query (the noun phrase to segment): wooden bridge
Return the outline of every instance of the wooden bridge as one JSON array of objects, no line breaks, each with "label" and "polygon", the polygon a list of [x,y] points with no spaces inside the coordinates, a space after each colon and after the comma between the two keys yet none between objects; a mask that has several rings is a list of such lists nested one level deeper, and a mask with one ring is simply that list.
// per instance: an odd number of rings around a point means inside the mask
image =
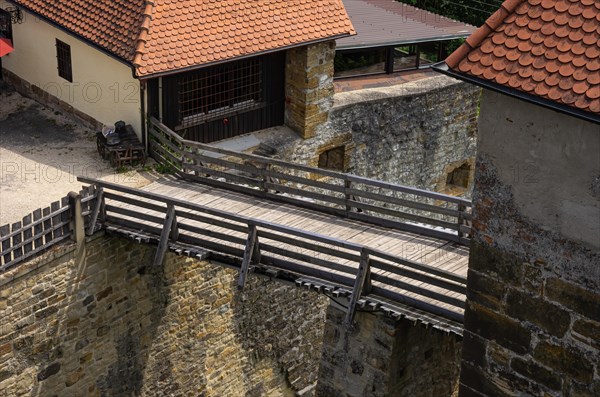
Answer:
[{"label": "wooden bridge", "polygon": [[175,177],[163,179],[140,190],[85,178],[79,180],[91,185],[96,198],[94,208],[90,202],[88,227],[90,234],[97,226],[142,241],[158,244],[155,262],[159,264],[168,249],[183,254],[214,258],[240,267],[239,287],[243,288],[248,272],[255,271],[295,281],[298,285],[316,289],[333,297],[347,297],[349,303],[347,321],[351,322],[355,309],[384,310],[391,315],[411,317],[454,332],[460,332],[465,302],[471,203],[465,199],[313,167],[217,148],[183,139],[153,118],[150,145],[151,154],[175,173]]},{"label": "wooden bridge", "polygon": [[203,259],[208,257],[239,269],[238,287],[242,288],[250,270],[293,282],[299,286],[314,289],[333,298],[347,298],[348,306],[346,322],[350,323],[356,310],[380,310],[394,317],[406,317],[451,332],[462,334],[470,235],[471,203],[465,199],[279,160],[221,149],[183,139],[153,118],[150,133],[150,153],[165,167],[169,167],[175,176],[160,180],[142,189],[135,189],[99,180],[80,177],[80,181],[89,185],[78,195],[73,194],[63,200],[61,208],[31,221],[0,233],[2,251],[0,269],[6,269],[33,253],[70,235],[75,239],[81,239],[81,229],[89,235],[100,229],[158,246],[154,265],[160,265],[167,250]]}]

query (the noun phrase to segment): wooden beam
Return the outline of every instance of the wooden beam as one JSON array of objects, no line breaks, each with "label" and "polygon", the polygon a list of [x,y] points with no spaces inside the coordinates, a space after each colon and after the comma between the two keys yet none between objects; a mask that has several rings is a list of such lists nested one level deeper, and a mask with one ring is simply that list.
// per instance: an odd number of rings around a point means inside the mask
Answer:
[{"label": "wooden beam", "polygon": [[98,187],[96,197],[96,202],[93,211],[92,211],[90,223],[88,227],[87,234],[90,237],[94,232],[95,227],[100,213],[104,205],[104,193],[102,187]]},{"label": "wooden beam", "polygon": [[370,263],[369,254],[366,249],[361,249],[361,256],[358,271],[346,315],[344,322],[345,326],[349,327],[352,323],[354,316],[357,302],[364,291],[368,293],[370,289],[370,279],[369,275],[370,271]]},{"label": "wooden beam", "polygon": [[248,236],[245,249],[238,282],[238,289],[243,289],[245,285],[250,263],[255,255],[254,251],[257,240],[257,230],[256,225],[250,223],[248,227],[249,229]]},{"label": "wooden beam", "polygon": [[177,219],[177,215],[175,211],[173,211],[171,227],[170,238],[174,241],[176,241],[179,237],[179,227]]},{"label": "wooden beam", "polygon": [[167,208],[167,212],[160,238],[153,265],[156,266],[160,265],[163,261],[166,253],[168,249],[168,241],[171,231],[173,225],[173,221],[175,216],[175,209],[173,205],[169,204]]},{"label": "wooden beam", "polygon": [[84,220],[82,214],[82,202],[81,204],[82,195],[71,191],[68,195],[69,199],[69,207],[71,211],[71,235],[73,240],[79,245],[84,242],[85,233],[84,224]]}]

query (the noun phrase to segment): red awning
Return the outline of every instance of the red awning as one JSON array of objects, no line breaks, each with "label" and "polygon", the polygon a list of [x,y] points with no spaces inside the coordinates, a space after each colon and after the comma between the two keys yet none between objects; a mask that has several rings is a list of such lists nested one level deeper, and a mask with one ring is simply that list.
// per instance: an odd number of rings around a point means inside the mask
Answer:
[{"label": "red awning", "polygon": [[14,49],[12,44],[12,40],[5,38],[0,38],[0,57],[4,56],[12,52]]}]

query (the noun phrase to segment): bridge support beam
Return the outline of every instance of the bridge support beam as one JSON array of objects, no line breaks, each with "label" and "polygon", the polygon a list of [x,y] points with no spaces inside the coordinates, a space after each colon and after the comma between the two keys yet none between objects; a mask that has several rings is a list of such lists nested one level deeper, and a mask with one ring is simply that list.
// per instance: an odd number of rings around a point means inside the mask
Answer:
[{"label": "bridge support beam", "polygon": [[364,247],[361,251],[360,263],[353,290],[347,310],[345,321],[346,325],[350,327],[352,323],[356,309],[356,305],[362,294],[368,294],[370,289],[370,272],[369,255]]},{"label": "bridge support beam", "polygon": [[154,260],[154,266],[159,266],[163,261],[168,248],[168,243],[169,237],[173,237],[173,235],[178,233],[177,229],[175,211],[174,205],[170,204],[167,207],[167,211],[166,216],[161,235]]},{"label": "bridge support beam", "polygon": [[246,280],[250,265],[252,262],[257,263],[260,261],[260,252],[258,246],[258,233],[256,225],[250,223],[248,227],[249,231],[240,272],[238,282],[238,289],[243,289],[245,285]]},{"label": "bridge support beam", "polygon": [[378,312],[356,311],[351,328],[346,325],[346,307],[332,303],[328,309],[324,337],[323,348],[316,391],[318,397],[364,397],[368,396],[421,397],[429,396],[448,397],[455,395],[458,389],[458,383],[462,340],[458,335],[451,334],[404,319],[397,320]]}]

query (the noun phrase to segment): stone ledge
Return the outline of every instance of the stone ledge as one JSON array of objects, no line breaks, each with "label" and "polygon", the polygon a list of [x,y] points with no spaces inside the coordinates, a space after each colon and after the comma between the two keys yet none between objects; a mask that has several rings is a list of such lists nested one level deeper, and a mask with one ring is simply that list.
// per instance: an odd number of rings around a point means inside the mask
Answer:
[{"label": "stone ledge", "polygon": [[439,89],[461,84],[466,85],[466,83],[447,76],[440,75],[440,76],[431,77],[412,82],[408,82],[390,87],[367,88],[359,90],[338,93],[334,94],[334,102],[332,110],[334,110],[361,103],[366,103],[386,99],[395,99],[408,96],[423,95],[430,94]]}]

